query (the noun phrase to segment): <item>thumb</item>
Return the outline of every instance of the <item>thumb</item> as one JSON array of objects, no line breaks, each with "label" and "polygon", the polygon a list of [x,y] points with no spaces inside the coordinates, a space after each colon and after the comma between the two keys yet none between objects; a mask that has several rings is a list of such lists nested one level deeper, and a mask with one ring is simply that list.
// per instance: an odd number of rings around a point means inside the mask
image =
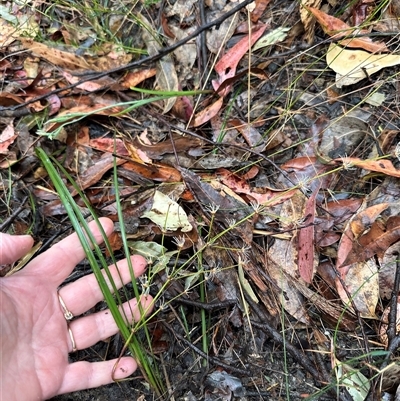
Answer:
[{"label": "thumb", "polygon": [[28,235],[13,236],[8,234],[0,233],[0,264],[7,264],[12,263],[19,259],[27,254],[32,247],[34,242],[32,237]]}]

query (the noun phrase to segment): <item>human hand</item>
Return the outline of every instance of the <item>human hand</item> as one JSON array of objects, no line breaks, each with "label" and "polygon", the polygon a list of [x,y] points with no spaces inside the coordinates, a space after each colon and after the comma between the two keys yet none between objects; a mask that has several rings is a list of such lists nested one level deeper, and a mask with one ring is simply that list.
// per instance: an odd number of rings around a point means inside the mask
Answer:
[{"label": "human hand", "polygon": [[[112,371],[117,360],[91,363],[84,361],[69,363],[67,354],[73,351],[73,338],[77,350],[89,347],[99,341],[115,334],[118,330],[110,311],[106,310],[75,319],[68,324],[58,296],[57,288],[68,276],[74,268],[85,256],[84,251],[76,234],[72,234],[32,260],[24,269],[7,278],[0,278],[0,386],[2,398],[10,401],[47,399],[55,395],[99,386],[112,382]],[[80,279],[60,289],[59,294],[67,309],[75,316],[81,315],[104,298],[93,274]],[[33,244],[31,236],[13,236],[0,233],[0,264],[12,263],[29,252]],[[132,357],[124,357],[119,360],[114,373],[115,380],[124,378],[136,371],[137,365]],[[117,263],[123,284],[114,266],[109,267],[118,289],[131,280],[126,259]],[[135,299],[123,305],[126,315],[138,320],[141,316]],[[136,277],[145,272],[146,262],[143,257],[136,255],[131,257]],[[110,219],[100,218],[101,225],[108,236],[113,230],[113,224]],[[89,225],[98,244],[102,242],[102,237],[96,223],[92,221]],[[152,298],[148,296],[141,299],[144,311],[151,311]]]}]

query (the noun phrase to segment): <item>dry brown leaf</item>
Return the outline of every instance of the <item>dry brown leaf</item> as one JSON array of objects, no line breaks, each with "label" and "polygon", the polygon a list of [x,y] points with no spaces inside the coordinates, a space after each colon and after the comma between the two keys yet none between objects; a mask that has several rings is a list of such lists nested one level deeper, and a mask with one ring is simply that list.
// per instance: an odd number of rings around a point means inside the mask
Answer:
[{"label": "dry brown leaf", "polygon": [[236,192],[222,182],[222,180],[210,178],[209,181],[209,185],[214,189],[218,191],[225,196],[227,195],[235,200],[244,206],[246,205],[246,203],[244,199]]},{"label": "dry brown leaf", "polygon": [[[122,248],[123,244],[122,238],[121,237],[121,233],[115,231],[108,235],[108,241],[113,252],[114,251],[118,251]],[[105,251],[106,258],[111,256],[110,254],[109,247],[107,247]]]},{"label": "dry brown leaf", "polygon": [[389,129],[383,129],[379,136],[378,141],[380,147],[381,147],[383,154],[389,154],[391,149],[392,145],[396,143],[396,138],[399,133],[399,130]]},{"label": "dry brown leaf", "polygon": [[13,41],[17,39],[20,34],[14,26],[9,22],[5,20],[1,19],[0,20],[0,48],[6,47],[12,43]]},{"label": "dry brown leaf", "polygon": [[297,234],[296,226],[298,221],[301,221],[304,216],[304,209],[307,198],[299,190],[292,199],[284,203],[280,214],[281,228],[285,230],[290,230],[293,234],[291,240],[284,240],[277,238],[268,251],[268,262],[266,267],[270,276],[276,284],[281,290],[280,298],[283,306],[287,312],[300,321],[306,324],[309,320],[309,316],[305,306],[303,296],[292,284],[290,279],[303,281],[300,277],[298,265]]},{"label": "dry brown leaf", "polygon": [[[108,50],[105,55],[93,56],[86,56],[86,59],[92,70],[97,71],[106,71],[114,69],[127,64],[132,60],[132,54],[127,54],[122,47],[119,47],[115,44],[108,44],[110,46],[106,46]],[[107,44],[102,44],[103,47]]]},{"label": "dry brown leaf", "polygon": [[357,158],[347,157],[343,157],[334,161],[343,163],[347,167],[354,166],[368,170],[377,172],[385,174],[389,176],[394,177],[400,178],[400,171],[395,168],[390,160],[384,160],[386,159],[378,160],[364,160]]},{"label": "dry brown leaf", "polygon": [[221,97],[216,100],[216,101],[199,112],[195,115],[191,122],[190,126],[193,127],[197,127],[207,122],[217,115],[221,108],[223,103],[223,98]]},{"label": "dry brown leaf", "polygon": [[343,279],[346,276],[349,266],[343,265],[352,248],[354,243],[364,231],[368,229],[376,219],[389,205],[386,203],[382,203],[362,210],[351,218],[344,230],[338,250],[338,257],[336,265]]},{"label": "dry brown leaf", "polygon": [[[239,18],[239,13],[236,13],[230,17],[226,19],[217,27],[213,27],[207,31],[206,36],[206,43],[208,50],[212,53],[216,55],[220,53],[221,49],[225,47],[226,43],[232,36],[236,29]],[[211,11],[208,15],[208,21],[211,21],[220,17],[229,11],[234,8],[234,4],[231,2],[225,5],[223,9],[219,10]]]},{"label": "dry brown leaf", "polygon": [[305,33],[305,38],[310,45],[313,42],[315,33],[315,23],[316,21],[315,16],[307,9],[310,8],[319,9],[321,4],[322,0],[305,0],[300,3],[300,17],[304,27]]},{"label": "dry brown leaf", "polygon": [[10,167],[11,166],[19,161],[17,158],[16,152],[12,151],[10,151],[4,157],[0,157],[0,169],[9,169]]},{"label": "dry brown leaf", "polygon": [[23,48],[27,49],[31,51],[36,55],[59,67],[64,69],[75,70],[91,70],[91,67],[84,57],[77,56],[71,53],[52,48],[44,44],[36,42],[30,38],[19,38]]},{"label": "dry brown leaf", "polygon": [[[344,22],[337,18],[329,15],[318,9],[309,6],[309,9],[317,19],[326,34],[335,38],[339,38],[349,36],[352,34],[368,33],[368,31],[362,30],[356,27],[351,27]],[[354,48],[361,48],[370,52],[377,53],[384,52],[388,52],[389,50],[384,42],[373,42],[370,38],[366,37],[367,38],[356,38],[342,39],[339,43],[344,46]]]},{"label": "dry brown leaf", "polygon": [[378,204],[370,207],[362,211],[356,215],[352,219],[350,223],[350,228],[353,234],[353,239],[360,241],[362,234],[371,227],[381,213],[383,211],[387,209],[388,205],[389,204],[384,203]]},{"label": "dry brown leaf", "polygon": [[270,2],[270,0],[256,0],[255,3],[255,7],[251,13],[251,20],[253,23],[257,23],[260,18],[269,4]]},{"label": "dry brown leaf", "polygon": [[[70,121],[73,121],[77,116],[81,116],[85,113],[89,114],[106,115],[107,116],[120,113],[124,110],[123,106],[112,105],[116,102],[109,99],[103,97],[97,101],[95,105],[91,104],[89,105],[81,104],[62,111],[58,113],[57,117],[61,117],[65,116],[66,118],[65,122],[67,122],[70,116]],[[58,128],[64,123],[52,122],[50,124],[46,123],[45,127],[45,132],[50,133],[54,132]]]},{"label": "dry brown leaf", "polygon": [[[351,250],[343,264],[347,266],[356,262],[361,262],[373,257],[375,255],[382,257],[388,248],[400,239],[400,221],[398,216],[391,216],[387,222],[386,227],[381,225],[381,222],[375,221],[372,225],[368,232],[359,237],[357,241],[355,241]],[[390,225],[390,220],[395,220],[394,225]]]},{"label": "dry brown leaf", "polygon": [[[214,90],[218,90],[221,85],[225,80],[233,77],[236,73],[236,69],[240,61],[247,52],[252,45],[262,36],[268,25],[262,25],[258,30],[251,33],[250,38],[247,36],[242,39],[230,49],[224,55],[217,63],[214,68],[218,75],[218,79],[212,81],[212,83]],[[226,87],[221,95],[226,95],[230,91],[230,87]]]},{"label": "dry brown leaf", "polygon": [[279,204],[289,199],[299,191],[296,189],[290,190],[286,190],[282,191],[265,187],[261,189],[260,187],[260,192],[256,192],[256,189],[251,189],[248,183],[244,179],[224,168],[220,168],[217,172],[218,178],[221,182],[235,192],[235,193],[248,195],[262,205],[263,204],[270,206],[274,205]]},{"label": "dry brown leaf", "polygon": [[[362,317],[369,318],[375,318],[375,308],[379,298],[379,282],[377,265],[374,259],[370,259],[366,261],[358,261],[350,265],[345,265],[344,262],[351,251],[355,243],[362,233],[368,229],[380,214],[383,211],[388,207],[388,203],[372,206],[361,211],[349,221],[343,233],[338,249],[338,255],[336,265],[341,277],[336,280],[336,287],[341,300],[351,308],[352,308],[348,293],[352,298],[353,302]],[[343,281],[346,288],[343,287],[342,282]]]},{"label": "dry brown leaf", "polygon": [[340,99],[340,95],[338,91],[337,91],[331,87],[328,87],[326,90],[327,95],[329,104],[333,104],[334,103]]},{"label": "dry brown leaf", "polygon": [[380,294],[381,298],[388,299],[392,296],[394,285],[397,266],[398,259],[399,259],[398,255],[400,254],[400,242],[398,242],[388,248],[383,257],[378,257],[380,267],[379,274],[379,286]]},{"label": "dry brown leaf", "polygon": [[[113,78],[109,77],[104,77],[91,81],[87,81],[83,83],[76,86],[76,88],[81,89],[88,92],[94,92],[104,88],[104,89],[112,87],[117,84]],[[63,72],[62,74],[67,81],[71,84],[75,84],[79,82],[80,78],[73,75],[67,72]]]},{"label": "dry brown leaf", "polygon": [[332,216],[334,219],[334,224],[336,225],[341,223],[349,219],[352,215],[356,213],[362,204],[363,200],[359,198],[353,198],[351,199],[342,199],[336,200],[326,203],[325,207],[331,217]]},{"label": "dry brown leaf", "polygon": [[246,141],[253,151],[258,152],[262,152],[265,147],[265,141],[263,137],[257,129],[250,124],[239,119],[232,119],[228,121],[228,127],[232,127],[238,130]]},{"label": "dry brown leaf", "polygon": [[89,146],[100,151],[105,152],[114,153],[118,156],[124,156],[126,157],[130,155],[126,148],[122,139],[112,138],[94,138],[89,140]]},{"label": "dry brown leaf", "polygon": [[[191,79],[198,79],[198,74],[199,72],[195,65],[198,55],[198,49],[196,43],[191,41],[178,47],[173,53],[175,65],[180,82],[185,82]],[[169,39],[168,42],[169,45],[173,45],[177,41],[184,39],[195,31],[196,27],[197,26],[193,25],[185,29],[182,29],[178,26],[172,26],[170,27],[175,37],[175,40]]]},{"label": "dry brown leaf", "polygon": [[168,24],[168,20],[164,12],[161,15],[161,21],[162,29],[164,33],[164,35],[172,39],[175,39],[175,35],[174,34],[171,30]]},{"label": "dry brown leaf", "polygon": [[[80,176],[78,176],[76,181],[79,186],[81,190],[85,189],[97,183],[107,171],[114,167],[115,162],[117,166],[127,162],[126,160],[115,158],[112,153],[104,153],[101,158],[85,171],[85,173]],[[78,192],[74,189],[71,190],[71,195],[75,196]]]},{"label": "dry brown leaf", "polygon": [[[173,60],[171,55],[166,55],[157,62],[157,72],[156,76],[158,89],[167,92],[179,90],[179,82]],[[162,47],[157,40],[158,33],[155,31],[151,31],[151,25],[147,19],[141,14],[141,19],[144,25],[142,35],[143,39],[146,44],[149,56],[153,56],[159,53]],[[170,97],[164,101],[163,113],[170,111],[176,101],[176,97]]]},{"label": "dry brown leaf", "polygon": [[352,304],[347,293],[351,296],[354,305],[362,318],[375,319],[376,317],[375,309],[379,299],[379,284],[378,269],[374,259],[370,259],[366,261],[354,263],[349,270],[344,280],[347,292],[340,283],[337,286],[337,290],[341,299],[351,310],[353,309]]},{"label": "dry brown leaf", "polygon": [[271,278],[281,291],[282,292],[277,294],[285,310],[299,321],[308,324],[310,320],[303,296],[293,285],[291,281],[287,276],[291,276],[293,280],[298,280],[298,278],[293,276],[297,270],[297,265],[295,262],[297,255],[296,247],[293,241],[288,241],[279,239],[275,239],[275,241],[268,251],[267,262],[265,267],[268,273]]},{"label": "dry brown leaf", "polygon": [[251,166],[249,170],[242,175],[242,179],[245,180],[250,180],[256,177],[258,174],[260,170],[260,169],[258,166],[254,165],[252,166]]},{"label": "dry brown leaf", "polygon": [[161,163],[154,163],[150,165],[133,161],[129,161],[123,165],[123,169],[133,172],[140,177],[154,181],[159,182],[178,182],[182,181],[181,174],[173,167],[165,165]]},{"label": "dry brown leaf", "polygon": [[315,242],[314,227],[314,223],[316,211],[316,198],[320,189],[318,187],[307,200],[304,206],[304,217],[302,225],[298,232],[298,265],[300,277],[307,283],[311,284],[318,265],[319,258],[314,246]]},{"label": "dry brown leaf", "polygon": [[318,246],[323,247],[329,246],[340,240],[340,236],[338,229],[342,223],[352,217],[360,207],[362,203],[362,199],[356,198],[358,199],[344,199],[328,202],[323,207],[328,213],[324,216],[320,216],[316,218],[315,233],[315,239]]},{"label": "dry brown leaf", "polygon": [[168,153],[187,151],[191,149],[197,148],[202,146],[202,142],[200,139],[189,136],[183,136],[175,134],[161,142],[153,144],[147,144],[143,142],[142,138],[136,136],[130,143],[126,142],[126,146],[130,152],[134,148],[139,149],[145,153],[150,159],[161,159],[161,156]]},{"label": "dry brown leaf", "polygon": [[1,133],[0,136],[0,154],[7,154],[9,153],[8,148],[14,141],[18,136],[15,131],[13,121],[11,120]]},{"label": "dry brown leaf", "polygon": [[152,68],[148,69],[140,70],[138,71],[130,72],[123,78],[122,79],[120,83],[124,88],[129,89],[136,86],[143,81],[156,75],[157,69],[155,68]]},{"label": "dry brown leaf", "polygon": [[8,107],[23,103],[24,103],[24,101],[20,96],[10,93],[4,91],[0,93],[0,106],[4,107]]},{"label": "dry brown leaf", "polygon": [[308,156],[300,156],[302,157],[295,158],[285,163],[281,166],[282,169],[287,171],[290,170],[294,169],[295,170],[299,170],[303,169],[307,167],[311,164],[312,165],[316,164],[318,161],[316,157]]},{"label": "dry brown leaf", "polygon": [[[10,5],[2,4],[0,12],[1,17],[0,20],[0,48],[6,47],[12,43],[15,40],[22,36],[28,36],[33,37],[37,35],[40,30],[38,22],[38,17],[34,10],[34,7],[21,8],[16,5]],[[24,13],[21,13],[22,9]]]}]

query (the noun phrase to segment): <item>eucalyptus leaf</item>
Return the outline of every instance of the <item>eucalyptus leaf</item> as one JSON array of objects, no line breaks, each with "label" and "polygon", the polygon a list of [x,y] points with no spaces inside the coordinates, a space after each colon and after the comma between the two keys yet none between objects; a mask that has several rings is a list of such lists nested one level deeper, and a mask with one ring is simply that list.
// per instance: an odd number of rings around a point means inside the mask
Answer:
[{"label": "eucalyptus leaf", "polygon": [[128,244],[130,249],[134,254],[138,254],[142,256],[148,260],[157,259],[167,251],[167,248],[155,242],[149,241],[150,242],[142,241],[129,241]]},{"label": "eucalyptus leaf", "polygon": [[167,248],[155,242],[135,241],[128,243],[132,253],[141,255],[150,262],[152,263],[156,260],[156,263],[151,265],[149,268],[152,274],[154,274],[166,269],[171,257],[178,253],[178,251],[167,251]]},{"label": "eucalyptus leaf", "polygon": [[199,279],[200,274],[199,272],[188,275],[185,279],[185,290],[186,292],[190,290]]},{"label": "eucalyptus leaf", "polygon": [[154,196],[153,204],[151,210],[144,213],[141,217],[148,218],[160,227],[162,230],[175,231],[179,229],[183,232],[187,232],[192,230],[192,227],[188,220],[186,212],[174,201],[166,195],[156,189]]},{"label": "eucalyptus leaf", "polygon": [[[156,76],[158,89],[162,91],[178,91],[179,85],[177,74],[171,55],[166,55],[157,62],[157,69]],[[142,36],[144,43],[146,43],[147,49],[149,56],[153,56],[159,53],[162,47],[158,39],[158,33],[152,29],[150,22],[142,15],[141,19],[144,26]],[[163,113],[167,113],[174,105],[176,101],[175,96],[164,100],[164,106]]]},{"label": "eucalyptus leaf", "polygon": [[366,399],[370,389],[370,383],[368,379],[358,370],[354,368],[349,365],[342,363],[335,358],[336,366],[336,373],[338,382],[342,385],[344,385],[354,401],[363,401]]},{"label": "eucalyptus leaf", "polygon": [[239,263],[238,266],[238,270],[239,280],[241,285],[245,291],[249,296],[252,300],[253,302],[258,303],[259,303],[258,299],[252,288],[249,283],[249,281],[245,278],[243,269],[242,264],[243,263]]},{"label": "eucalyptus leaf", "polygon": [[252,49],[253,51],[266,47],[270,46],[274,44],[282,41],[286,39],[287,33],[290,29],[291,28],[285,27],[278,27],[267,34],[261,37],[255,44]]}]

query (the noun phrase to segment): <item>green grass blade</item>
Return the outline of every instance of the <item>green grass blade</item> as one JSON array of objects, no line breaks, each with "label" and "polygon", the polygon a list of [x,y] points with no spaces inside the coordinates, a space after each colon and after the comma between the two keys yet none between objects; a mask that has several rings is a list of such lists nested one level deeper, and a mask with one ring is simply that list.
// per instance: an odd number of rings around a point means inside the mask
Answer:
[{"label": "green grass blade", "polygon": [[[159,377],[154,380],[153,369],[150,365],[148,357],[142,350],[142,346],[134,334],[143,324],[143,319],[133,327],[131,322],[125,315],[123,316],[119,307],[123,303],[110,273],[107,262],[101,250],[89,228],[86,220],[59,174],[54,165],[64,174],[81,196],[85,204],[89,209],[101,232],[108,249],[112,256],[112,251],[106,235],[96,215],[89,202],[72,178],[62,166],[53,158],[48,156],[42,148],[37,148],[36,153],[46,169],[60,198],[65,208],[72,225],[78,236],[94,274],[99,284],[105,300],[116,323],[131,351],[134,355],[145,376],[149,381],[155,391],[160,394],[162,387]],[[134,287],[136,287],[135,296],[139,299],[140,295],[137,288],[132,265],[130,263],[131,274],[133,278]],[[101,269],[103,269],[110,283],[113,291],[111,291],[103,274]],[[145,311],[141,308],[141,313],[142,319],[145,315]],[[129,249],[126,249],[128,258],[129,262]]]}]

